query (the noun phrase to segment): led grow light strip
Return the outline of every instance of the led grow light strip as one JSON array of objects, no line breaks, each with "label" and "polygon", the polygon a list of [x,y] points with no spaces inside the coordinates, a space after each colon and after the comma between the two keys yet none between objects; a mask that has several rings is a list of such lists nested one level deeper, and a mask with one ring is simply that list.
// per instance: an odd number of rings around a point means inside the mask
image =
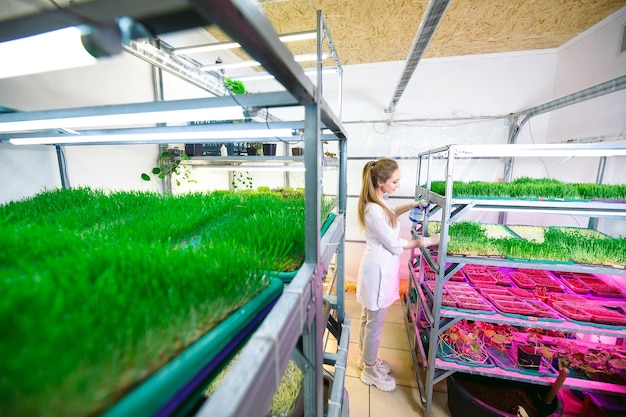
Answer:
[{"label": "led grow light strip", "polygon": [[90,55],[84,47],[81,41],[81,30],[77,27],[68,27],[63,29],[28,37],[0,43],[0,54],[3,58],[3,65],[0,65],[0,78],[7,78],[89,65],[96,63],[97,59]]},{"label": "led grow light strip", "polygon": [[234,165],[230,166],[219,166],[215,165],[211,166],[207,165],[192,165],[196,168],[200,168],[213,170],[218,171],[250,171],[248,172],[257,171],[271,171],[278,172],[282,171],[303,172],[307,169],[302,165],[283,165],[251,166]]},{"label": "led grow light strip", "polygon": [[66,117],[48,119],[16,121],[0,123],[0,132],[10,133],[28,130],[38,130],[63,128],[68,129],[78,129],[90,127],[133,126],[162,123],[185,123],[198,120],[243,120],[243,109],[239,106],[230,106],[228,107],[205,108],[144,112],[122,113],[115,114]]},{"label": "led grow light strip", "polygon": [[293,136],[293,129],[289,128],[280,128],[277,129],[237,130],[215,131],[158,132],[140,133],[126,133],[71,135],[64,135],[16,138],[11,138],[7,141],[14,145],[38,145],[61,144],[70,144],[115,143],[189,143],[213,139],[241,139],[287,137]]},{"label": "led grow light strip", "polygon": [[[241,45],[236,42],[221,42],[218,43],[199,45],[185,47],[173,48],[172,52],[177,55],[186,54],[218,51],[237,48]],[[311,39],[315,39],[317,35],[317,31],[305,31],[303,32],[296,32],[279,36],[280,41],[284,43]]]},{"label": "led grow light strip", "polygon": [[[245,61],[240,61],[228,63],[214,64],[201,66],[200,69],[204,71],[216,71],[225,69],[245,68],[262,65],[257,61],[251,60]],[[313,61],[317,60],[317,54],[304,54],[295,56],[294,59],[297,62],[304,62]],[[322,54],[321,59],[328,59],[332,57],[332,54],[328,53],[326,54]]]},{"label": "led grow light strip", "polygon": [[[276,78],[272,74],[268,73],[258,73],[260,74],[246,75],[238,76],[237,79],[241,81],[248,81],[259,80],[272,79]],[[326,67],[321,70],[322,74],[337,73],[338,71],[338,67]],[[305,69],[304,72],[307,76],[313,76],[317,75],[317,69],[311,68],[309,69]]]},{"label": "led grow light strip", "polygon": [[535,157],[539,156],[544,157],[587,157],[610,156],[622,156],[626,155],[626,143],[593,143],[589,144],[576,144],[572,145],[562,144],[538,144],[534,145],[516,144],[471,145],[451,145],[450,150],[454,152],[455,157],[461,158],[466,157]]}]

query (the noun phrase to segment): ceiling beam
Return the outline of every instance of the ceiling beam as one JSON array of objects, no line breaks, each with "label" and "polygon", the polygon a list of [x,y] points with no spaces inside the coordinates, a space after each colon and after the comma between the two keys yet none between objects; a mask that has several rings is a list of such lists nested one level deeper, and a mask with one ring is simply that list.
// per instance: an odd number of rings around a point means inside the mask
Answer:
[{"label": "ceiling beam", "polygon": [[431,0],[428,5],[424,16],[421,22],[402,74],[396,88],[392,100],[384,113],[393,114],[397,104],[402,96],[419,62],[442,18],[449,4],[450,0]]}]

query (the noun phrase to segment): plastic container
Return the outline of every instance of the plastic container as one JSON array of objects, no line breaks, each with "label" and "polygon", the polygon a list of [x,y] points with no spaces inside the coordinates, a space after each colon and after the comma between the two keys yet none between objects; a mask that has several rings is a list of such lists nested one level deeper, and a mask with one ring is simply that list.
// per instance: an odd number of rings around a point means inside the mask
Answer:
[{"label": "plastic container", "polygon": [[516,417],[516,415],[500,410],[490,405],[473,395],[460,384],[464,380],[468,380],[475,384],[485,384],[486,387],[494,389],[503,389],[526,393],[529,400],[532,401],[544,417],[558,417],[562,415],[563,411],[563,402],[559,394],[550,404],[546,404],[541,400],[550,387],[521,382],[485,377],[477,375],[473,375],[458,373],[447,378],[448,407],[452,417]]},{"label": "plastic container", "polygon": [[429,207],[429,203],[427,203],[424,201],[420,201],[420,202],[424,208],[423,210],[420,206],[418,206],[414,207],[409,213],[409,218],[413,223],[417,223],[421,221],[422,219],[422,214],[425,209]]}]

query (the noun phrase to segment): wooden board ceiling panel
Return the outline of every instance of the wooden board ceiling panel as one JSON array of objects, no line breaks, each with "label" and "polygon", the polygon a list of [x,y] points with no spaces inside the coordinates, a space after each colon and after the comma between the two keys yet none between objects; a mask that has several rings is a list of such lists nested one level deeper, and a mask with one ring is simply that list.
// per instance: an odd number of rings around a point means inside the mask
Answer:
[{"label": "wooden board ceiling panel", "polygon": [[[441,57],[553,48],[560,46],[626,5],[626,0],[452,0],[423,57]],[[346,65],[406,60],[408,56],[429,0],[278,0],[261,2],[262,7],[279,34],[315,29],[316,10],[322,10],[325,16],[342,63]],[[314,43],[310,41],[287,44],[294,54],[314,53]],[[219,39],[224,37],[210,27],[211,33]]]}]

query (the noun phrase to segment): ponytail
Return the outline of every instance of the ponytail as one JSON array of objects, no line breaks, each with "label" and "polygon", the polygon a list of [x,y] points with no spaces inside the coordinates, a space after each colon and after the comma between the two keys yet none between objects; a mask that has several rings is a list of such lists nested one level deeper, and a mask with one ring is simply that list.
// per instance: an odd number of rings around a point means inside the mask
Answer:
[{"label": "ponytail", "polygon": [[379,184],[387,181],[399,167],[396,161],[388,158],[382,158],[376,161],[370,161],[365,164],[362,174],[362,186],[358,202],[358,223],[362,230],[365,230],[365,207],[367,203],[373,203],[377,204],[383,208],[387,215],[390,226],[395,229],[397,222],[397,216],[389,207],[380,200],[376,193],[376,188]]}]

